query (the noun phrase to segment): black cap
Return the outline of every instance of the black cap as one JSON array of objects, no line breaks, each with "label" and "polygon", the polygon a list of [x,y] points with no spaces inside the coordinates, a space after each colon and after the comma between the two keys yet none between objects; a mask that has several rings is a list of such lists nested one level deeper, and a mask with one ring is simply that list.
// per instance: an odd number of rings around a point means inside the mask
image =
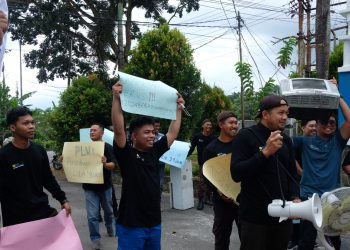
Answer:
[{"label": "black cap", "polygon": [[263,98],[260,102],[258,112],[256,116],[256,118],[260,118],[264,110],[267,110],[284,105],[288,105],[287,101],[282,97],[280,96],[275,95],[271,95]]},{"label": "black cap", "polygon": [[217,119],[217,123],[218,123],[225,120],[230,117],[234,117],[237,118],[237,117],[233,112],[229,111],[222,111],[222,112],[218,114]]}]

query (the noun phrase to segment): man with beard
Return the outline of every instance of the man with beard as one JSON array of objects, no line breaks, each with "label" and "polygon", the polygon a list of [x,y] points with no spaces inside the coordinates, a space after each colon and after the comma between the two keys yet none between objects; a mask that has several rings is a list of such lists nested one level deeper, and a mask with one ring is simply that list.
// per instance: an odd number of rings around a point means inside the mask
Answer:
[{"label": "man with beard", "polygon": [[[324,193],[340,187],[340,175],[339,171],[341,166],[342,152],[346,145],[347,140],[350,138],[350,110],[347,104],[341,96],[339,103],[344,117],[344,123],[337,130],[335,114],[330,114],[320,118],[317,121],[317,135],[310,137],[295,137],[293,140],[296,150],[301,152],[301,156],[303,171],[300,186],[300,194],[302,200],[306,200],[311,197],[314,192],[320,196]],[[298,248],[300,250],[313,250],[317,233],[311,222],[303,220],[301,224],[301,236]],[[330,237],[335,249],[340,249],[340,237]]]},{"label": "man with beard", "polygon": [[241,129],[233,141],[231,164],[231,174],[234,181],[241,182],[241,191],[239,201],[240,205],[239,210],[239,220],[241,232],[241,250],[277,250],[286,249],[292,228],[291,220],[279,222],[279,218],[274,218],[269,216],[267,207],[274,199],[291,200],[300,203],[298,185],[290,176],[296,179],[296,171],[294,153],[291,138],[282,132],[285,127],[288,116],[288,105],[286,100],[279,96],[272,95],[263,98],[260,103],[257,118],[261,118],[258,124],[246,129]]},{"label": "man with beard", "polygon": [[212,124],[210,120],[208,119],[204,119],[202,123],[202,131],[194,135],[191,140],[191,144],[188,156],[192,154],[195,148],[197,147],[197,157],[200,170],[200,179],[198,189],[198,201],[197,210],[203,210],[204,206],[204,201],[205,195],[208,191],[208,189],[205,177],[203,175],[202,169],[204,161],[203,160],[203,152],[204,148],[216,137],[212,134]]},{"label": "man with beard", "polygon": [[[227,197],[214,187],[212,185],[213,195],[213,201],[214,217],[213,232],[215,236],[215,250],[229,250],[230,238],[233,221],[237,221],[238,206],[234,202],[233,200]],[[232,152],[232,143],[238,130],[238,123],[237,116],[233,112],[227,111],[222,111],[217,118],[218,125],[220,128],[220,133],[219,137],[215,139],[204,149],[203,156],[203,161],[205,162],[212,158],[228,154]]]}]

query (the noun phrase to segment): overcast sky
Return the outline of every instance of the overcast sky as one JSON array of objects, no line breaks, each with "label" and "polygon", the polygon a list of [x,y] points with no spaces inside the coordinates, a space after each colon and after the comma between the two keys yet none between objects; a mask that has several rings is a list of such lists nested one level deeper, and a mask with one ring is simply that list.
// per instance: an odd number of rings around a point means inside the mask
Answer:
[{"label": "overcast sky", "polygon": [[[242,29],[243,39],[243,60],[253,65],[255,87],[259,88],[270,76],[274,75],[277,65],[277,53],[282,43],[273,44],[277,39],[295,35],[298,31],[297,17],[291,18],[290,13],[289,0],[272,0],[268,1],[260,0],[241,1],[223,0],[200,0],[200,7],[199,11],[184,14],[183,18],[173,18],[170,23],[172,28],[178,28],[187,38],[194,50],[194,60],[202,75],[208,84],[220,87],[228,94],[240,91],[240,82],[235,71],[234,64],[239,61],[238,44],[236,13],[239,11],[245,24]],[[67,85],[67,79],[59,79],[46,84],[38,84],[36,77],[36,71],[26,68],[23,61],[23,94],[32,91],[37,91],[26,103],[44,109],[52,106],[52,102],[58,103],[58,97]],[[11,51],[4,57],[6,85],[10,86],[13,96],[20,82],[19,65],[20,58],[19,53],[19,43],[8,38],[7,43],[7,49]],[[339,10],[345,9],[345,5],[332,7],[333,12],[331,16],[332,27],[344,26],[346,22],[344,18],[338,14]],[[133,21],[149,21],[151,23],[140,26],[141,30],[145,31],[153,27],[151,19],[144,19],[142,10],[133,11]],[[275,76],[276,81],[287,77],[291,69],[295,71],[295,65],[278,72]],[[22,46],[22,56],[32,48],[28,46]],[[315,12],[313,10],[311,24],[314,31]],[[294,53],[292,62],[296,63],[296,53]],[[345,30],[340,30],[337,35],[345,34]],[[331,3],[338,3],[342,0],[332,0]],[[235,3],[236,11],[234,7],[233,2]],[[170,15],[165,15],[167,19]]]}]

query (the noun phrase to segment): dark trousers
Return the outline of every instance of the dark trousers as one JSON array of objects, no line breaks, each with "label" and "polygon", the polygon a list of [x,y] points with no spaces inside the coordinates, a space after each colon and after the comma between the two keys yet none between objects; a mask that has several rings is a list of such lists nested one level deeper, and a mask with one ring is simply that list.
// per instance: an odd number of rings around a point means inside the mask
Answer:
[{"label": "dark trousers", "polygon": [[115,191],[114,185],[112,183],[112,204],[114,217],[117,218],[118,216],[118,204]]},{"label": "dark trousers", "polygon": [[294,243],[298,244],[300,235],[300,230],[301,232],[300,228],[300,226],[301,228],[300,223],[296,223],[298,224],[293,224],[292,229],[292,234],[290,240],[291,241]]},{"label": "dark trousers", "polygon": [[229,250],[230,238],[231,235],[233,222],[236,221],[237,229],[238,227],[237,223],[238,213],[238,206],[232,203],[222,201],[218,201],[220,202],[214,200],[213,208],[214,212],[214,216],[213,233],[215,237],[215,250]]},{"label": "dark trousers", "polygon": [[199,199],[203,199],[205,196],[205,195],[209,190],[207,183],[207,180],[203,174],[203,169],[201,165],[200,167],[200,177],[198,189],[198,197]]},{"label": "dark trousers", "polygon": [[267,224],[263,225],[259,224],[255,224],[243,221],[240,221],[241,233],[241,245],[240,250],[282,250],[287,249],[287,247],[291,232],[292,228],[292,223],[289,221],[285,221],[278,224]]},{"label": "dark trousers", "polygon": [[[311,221],[303,220],[301,222],[301,230],[300,239],[298,243],[298,250],[313,250],[314,248],[315,241],[317,236],[317,231],[314,227]],[[340,250],[341,242],[340,237],[338,236],[331,236],[333,237],[328,237],[328,238],[331,242],[336,250]]]}]

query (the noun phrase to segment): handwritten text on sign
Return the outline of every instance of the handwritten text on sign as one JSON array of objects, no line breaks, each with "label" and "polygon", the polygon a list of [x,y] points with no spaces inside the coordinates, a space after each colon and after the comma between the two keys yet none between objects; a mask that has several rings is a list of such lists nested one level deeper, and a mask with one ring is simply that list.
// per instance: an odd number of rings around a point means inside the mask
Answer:
[{"label": "handwritten text on sign", "polygon": [[176,118],[177,98],[177,90],[171,87],[160,81],[153,81],[134,76],[119,72],[120,80],[123,85],[123,90],[121,96],[121,101],[122,109],[127,112],[137,114],[145,115],[162,118],[173,120],[177,119]]},{"label": "handwritten text on sign", "polygon": [[172,166],[174,166],[178,168],[182,168],[186,160],[190,145],[189,143],[175,140],[168,151],[163,154],[159,160]]},{"label": "handwritten text on sign", "polygon": [[88,183],[101,184],[103,183],[103,168],[102,164],[101,159],[104,154],[104,142],[65,142],[63,150],[63,166],[68,182]]}]

